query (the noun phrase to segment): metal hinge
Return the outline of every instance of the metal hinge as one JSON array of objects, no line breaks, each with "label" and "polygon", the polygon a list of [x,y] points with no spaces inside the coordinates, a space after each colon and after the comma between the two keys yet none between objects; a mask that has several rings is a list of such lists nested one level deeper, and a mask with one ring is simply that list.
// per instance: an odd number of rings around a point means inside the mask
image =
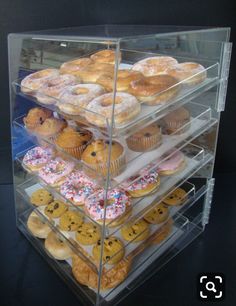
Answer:
[{"label": "metal hinge", "polygon": [[208,180],[207,185],[207,191],[205,197],[203,212],[202,221],[202,225],[204,228],[207,223],[208,225],[209,219],[211,208],[212,200],[214,188],[215,180],[216,179],[212,178]]},{"label": "metal hinge", "polygon": [[219,87],[218,98],[217,111],[219,112],[224,111],[225,107],[225,103],[227,91],[228,79],[229,71],[230,67],[230,63],[232,48],[232,43],[225,43],[224,45],[223,54],[222,65],[220,79],[220,83]]}]

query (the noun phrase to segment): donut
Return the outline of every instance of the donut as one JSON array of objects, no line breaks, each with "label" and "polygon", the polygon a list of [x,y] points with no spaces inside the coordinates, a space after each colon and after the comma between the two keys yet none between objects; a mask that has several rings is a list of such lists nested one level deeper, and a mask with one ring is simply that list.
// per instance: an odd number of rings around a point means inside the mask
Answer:
[{"label": "donut", "polygon": [[178,62],[178,61],[172,57],[166,56],[157,56],[153,57],[149,57],[141,60],[133,65],[132,69],[136,71],[138,71],[142,73],[146,76],[152,76],[161,74],[165,73],[166,69],[179,63]]},{"label": "donut", "polygon": [[85,113],[85,110],[89,102],[91,101],[98,96],[99,96],[105,93],[105,91],[102,86],[101,86],[97,84],[80,84],[73,86],[69,86],[61,93],[59,97],[59,101],[57,104],[58,108],[63,112],[67,114],[76,115],[81,115]]},{"label": "donut", "polygon": [[[111,124],[113,104],[113,93],[108,93],[103,95],[96,98],[89,103],[87,107],[88,112],[86,112],[85,117],[89,122],[101,127],[107,127],[107,120]],[[117,92],[115,97],[114,118],[115,125],[119,125],[127,123],[139,114],[141,110],[140,104],[135,97],[127,93]]]},{"label": "donut", "polygon": [[[103,63],[114,64],[115,63],[116,51],[114,50],[108,49],[104,49],[106,50],[101,50],[91,55],[90,58],[95,62],[99,63]],[[121,56],[119,52],[119,60]]]},{"label": "donut", "polygon": [[[122,189],[115,188],[108,191],[107,194],[106,219],[106,223],[108,224],[112,221],[118,218],[120,219],[117,222],[124,219],[118,217],[123,217],[130,211],[131,207],[131,203],[129,197]],[[101,224],[103,223],[104,216],[105,210],[105,199],[104,201],[105,193],[105,189],[100,189],[95,193],[93,194],[85,200],[85,205],[84,209],[87,214],[94,220]],[[112,222],[112,226],[117,226],[119,224]]]},{"label": "donut", "polygon": [[44,167],[40,169],[38,174],[41,179],[48,184],[54,187],[58,186],[64,182],[65,176],[66,176],[71,173],[75,165],[74,162],[65,160],[60,157],[58,157],[48,162]]},{"label": "donut", "polygon": [[74,59],[74,60],[63,63],[60,67],[60,73],[63,74],[74,74],[79,70],[87,69],[85,68],[92,63],[92,60],[89,58],[80,58],[78,59]]},{"label": "donut", "polygon": [[45,239],[48,235],[51,230],[51,229],[39,216],[34,210],[29,216],[28,220],[27,221],[27,226],[31,233],[36,237],[43,239]]},{"label": "donut", "polygon": [[161,175],[172,175],[182,170],[186,165],[186,164],[183,152],[177,151],[174,153],[166,160],[160,163],[157,168],[157,172]]},{"label": "donut", "polygon": [[161,131],[157,123],[154,123],[136,132],[126,139],[126,142],[129,149],[136,152],[144,152],[148,151],[153,150],[160,146],[162,142],[162,136]]},{"label": "donut", "polygon": [[70,258],[72,254],[72,252],[70,248],[66,242],[65,239],[60,238],[55,232],[51,231],[48,235],[45,241],[45,248],[55,259],[60,260],[65,260]]},{"label": "donut", "polygon": [[82,171],[78,170],[74,172],[73,172],[66,178],[65,182],[61,185],[60,189],[60,193],[67,199],[71,201],[76,205],[84,205],[84,203],[87,197],[94,193],[94,191],[98,188],[96,183],[89,179]]},{"label": "donut", "polygon": [[22,163],[24,167],[28,170],[33,171],[37,171],[47,164],[52,158],[54,155],[54,151],[53,149],[49,147],[45,148],[38,146],[37,146],[27,151],[27,152],[24,157]]},{"label": "donut", "polygon": [[34,94],[49,78],[58,76],[59,75],[59,71],[56,69],[52,69],[48,68],[50,69],[46,69],[38,71],[27,76],[21,81],[21,91],[28,94]]},{"label": "donut", "polygon": [[158,188],[160,184],[160,179],[158,174],[156,170],[149,170],[150,167],[145,167],[147,168],[142,169],[136,177],[134,176],[131,177],[127,180],[121,185],[124,189],[131,197],[135,198],[144,196],[151,193],[152,192]]},{"label": "donut", "polygon": [[187,85],[197,85],[197,84],[202,82],[206,79],[207,75],[206,69],[201,65],[197,63],[191,62],[183,62],[185,63],[180,63],[174,66],[167,69],[166,73],[174,77],[179,80],[182,84]]},{"label": "donut", "polygon": [[150,105],[155,105],[161,103],[167,102],[171,99],[175,97],[178,93],[181,87],[177,79],[171,76],[166,74],[151,76],[143,78],[139,80],[131,82],[129,86],[128,92],[133,95],[139,100],[144,103]]},{"label": "donut", "polygon": [[78,70],[74,73],[75,76],[80,78],[81,80],[82,78],[83,83],[96,83],[97,79],[102,75],[105,73],[113,73],[114,75],[114,66],[106,63],[91,63],[86,69]]},{"label": "donut", "polygon": [[61,93],[65,88],[65,87],[70,85],[74,85],[80,82],[80,79],[75,77],[75,76],[68,74],[65,74],[57,76],[46,79],[44,83],[38,90],[36,97],[38,101],[44,104],[56,104],[58,98]]},{"label": "donut", "polygon": [[[141,79],[143,76],[141,72],[125,69],[123,70],[118,70],[117,74],[116,83],[116,90],[119,91],[127,91],[130,83],[132,81]],[[99,77],[96,82],[97,83],[101,85],[108,91],[113,91],[114,87],[114,73],[108,74],[109,73],[105,74],[104,74]]]}]

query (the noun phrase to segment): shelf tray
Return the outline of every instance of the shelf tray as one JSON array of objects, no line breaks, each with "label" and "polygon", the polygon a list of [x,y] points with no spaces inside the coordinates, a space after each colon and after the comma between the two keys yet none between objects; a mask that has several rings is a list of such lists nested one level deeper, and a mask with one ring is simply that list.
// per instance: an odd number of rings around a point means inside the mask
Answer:
[{"label": "shelf tray", "polygon": [[[205,69],[208,77],[201,83],[195,86],[183,86],[178,95],[171,101],[160,104],[153,106],[149,106],[142,103],[142,108],[140,114],[133,120],[126,124],[121,125],[117,126],[113,129],[113,137],[122,136],[128,137],[132,132],[137,130],[157,120],[160,116],[164,116],[165,113],[169,112],[172,106],[176,107],[185,103],[199,95],[201,93],[218,84],[219,80],[218,76],[219,74],[219,64],[217,63],[210,66]],[[100,115],[93,113],[97,116],[105,122],[106,122],[106,127],[102,128],[87,122],[87,120],[80,116],[74,116],[62,113],[56,105],[56,103],[60,103],[59,99],[51,98],[54,99],[54,104],[43,104],[37,101],[37,99],[32,95],[28,95],[21,92],[21,83],[22,79],[17,79],[11,83],[16,94],[34,102],[39,105],[50,109],[66,117],[91,127],[98,129],[103,134],[109,136],[111,128],[108,120],[104,117]],[[88,110],[84,109],[85,112],[89,112]]]}]

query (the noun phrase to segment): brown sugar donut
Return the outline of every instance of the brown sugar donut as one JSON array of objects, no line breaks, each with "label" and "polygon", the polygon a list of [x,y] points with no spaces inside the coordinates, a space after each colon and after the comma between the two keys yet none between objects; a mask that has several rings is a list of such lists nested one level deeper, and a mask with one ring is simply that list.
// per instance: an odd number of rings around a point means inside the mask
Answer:
[{"label": "brown sugar donut", "polygon": [[103,63],[114,64],[115,62],[115,58],[116,54],[115,50],[109,49],[104,49],[106,50],[101,50],[97,52],[90,56],[91,59],[95,62],[99,63]]},{"label": "brown sugar donut", "polygon": [[[130,83],[132,81],[138,80],[142,78],[143,76],[141,72],[125,69],[123,70],[118,70],[117,75],[116,86],[116,90],[119,91],[127,91]],[[114,73],[112,74],[104,74],[99,77],[96,82],[101,85],[108,91],[113,91],[114,85]]]},{"label": "brown sugar donut", "polygon": [[134,64],[132,68],[133,70],[142,72],[145,76],[152,76],[161,74],[165,73],[166,69],[178,63],[177,60],[172,57],[166,56],[154,56],[156,57],[152,57],[146,58]]},{"label": "brown sugar donut", "polygon": [[61,74],[73,74],[80,70],[86,69],[88,65],[90,65],[92,62],[93,61],[89,58],[77,58],[79,59],[74,59],[74,60],[63,63],[60,67],[60,70],[59,70]]},{"label": "brown sugar donut", "polygon": [[86,69],[77,70],[74,74],[75,76],[80,78],[83,82],[84,83],[96,83],[97,79],[102,75],[105,73],[114,74],[114,65],[113,65],[106,63],[101,63],[97,62],[93,63],[92,61],[92,63],[85,68]]},{"label": "brown sugar donut", "polygon": [[202,82],[206,79],[207,75],[206,70],[203,66],[197,63],[191,62],[183,62],[185,63],[180,63],[174,66],[167,69],[166,73],[178,79],[182,84],[187,85],[195,85]]},{"label": "brown sugar donut", "polygon": [[166,74],[161,74],[163,75],[158,75],[154,76],[146,77],[136,81],[131,82],[129,86],[128,92],[137,97],[137,99],[149,105],[155,105],[161,103],[167,102],[176,96],[180,90],[180,86],[177,79],[171,76]]}]

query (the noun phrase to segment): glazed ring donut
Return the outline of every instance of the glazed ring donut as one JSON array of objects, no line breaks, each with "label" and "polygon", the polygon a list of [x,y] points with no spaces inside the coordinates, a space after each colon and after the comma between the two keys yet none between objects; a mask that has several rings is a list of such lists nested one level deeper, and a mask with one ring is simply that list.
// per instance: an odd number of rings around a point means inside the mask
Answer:
[{"label": "glazed ring donut", "polygon": [[30,214],[30,215],[27,221],[27,226],[32,234],[36,237],[43,239],[45,239],[48,235],[51,230],[51,228],[43,221],[41,219],[38,214],[34,211]]},{"label": "glazed ring donut", "polygon": [[75,76],[68,74],[62,74],[64,75],[55,76],[57,77],[48,78],[44,83],[39,89],[36,95],[37,100],[42,103],[45,104],[54,104],[56,103],[59,96],[66,86],[73,85],[74,85],[80,82],[80,79],[75,77]]},{"label": "glazed ring donut", "polygon": [[45,241],[45,248],[55,259],[60,260],[65,260],[71,257],[72,253],[71,249],[70,248],[67,243],[58,236],[55,232],[51,231],[48,235]]},{"label": "glazed ring donut", "polygon": [[172,57],[166,56],[155,56],[157,57],[152,57],[146,58],[134,64],[132,68],[133,70],[141,72],[146,76],[152,76],[161,74],[165,73],[166,69],[179,63],[178,62],[178,61]]},{"label": "glazed ring donut", "polygon": [[83,114],[89,102],[98,96],[99,96],[105,93],[103,87],[97,84],[77,84],[79,85],[71,86],[67,87],[61,94],[59,97],[59,101],[60,100],[57,104],[58,107],[62,112],[73,115],[79,115]]},{"label": "glazed ring donut", "polygon": [[[130,83],[132,81],[138,80],[142,78],[143,76],[141,72],[135,71],[125,69],[123,70],[118,70],[117,74],[116,89],[118,91],[127,91]],[[97,79],[97,83],[101,85],[108,91],[113,91],[114,83],[114,74],[103,74],[105,75],[102,75]]]},{"label": "glazed ring donut", "polygon": [[135,81],[131,82],[128,91],[132,94],[137,97],[137,99],[149,105],[155,105],[161,103],[167,102],[171,99],[177,95],[180,89],[180,84],[178,84],[178,80],[175,78],[166,74],[151,76]]},{"label": "glazed ring donut", "polygon": [[90,58],[94,61],[98,63],[103,63],[114,64],[115,62],[115,50],[106,49],[97,52],[90,56]]},{"label": "glazed ring donut", "polygon": [[92,60],[89,58],[80,58],[78,59],[77,59],[63,63],[60,68],[60,73],[63,74],[73,74],[80,70],[86,69],[86,67],[92,63]]},{"label": "glazed ring donut", "polygon": [[21,91],[25,93],[31,93],[31,94],[39,89],[44,83],[48,78],[55,77],[59,75],[59,71],[56,69],[44,69],[31,74],[25,77],[21,82]]},{"label": "glazed ring donut", "polygon": [[[113,93],[109,93],[98,97],[93,100],[88,104],[87,109],[88,111],[85,116],[88,121],[98,126],[102,127],[106,127],[107,123],[106,118],[111,123],[112,115]],[[141,110],[141,106],[135,97],[127,93],[121,93],[117,92],[115,97],[114,120],[116,125],[123,124],[129,121],[135,117],[139,114]]]},{"label": "glazed ring donut", "polygon": [[73,74],[76,76],[77,76],[82,79],[83,83],[96,83],[97,79],[102,75],[105,73],[114,74],[114,65],[103,63],[96,62],[91,64],[85,69],[79,70]]},{"label": "glazed ring donut", "polygon": [[195,85],[202,82],[206,79],[207,74],[205,68],[201,65],[197,63],[191,62],[186,62],[175,65],[166,70],[166,73],[176,78],[184,84],[189,85]]},{"label": "glazed ring donut", "polygon": [[[108,222],[126,214],[130,209],[131,202],[125,191],[115,188],[107,192],[107,201],[108,203],[106,209],[106,218],[107,222]],[[84,209],[91,218],[99,223],[103,223],[104,216],[105,210],[104,194],[104,190],[102,188],[85,200],[85,207]]]}]

